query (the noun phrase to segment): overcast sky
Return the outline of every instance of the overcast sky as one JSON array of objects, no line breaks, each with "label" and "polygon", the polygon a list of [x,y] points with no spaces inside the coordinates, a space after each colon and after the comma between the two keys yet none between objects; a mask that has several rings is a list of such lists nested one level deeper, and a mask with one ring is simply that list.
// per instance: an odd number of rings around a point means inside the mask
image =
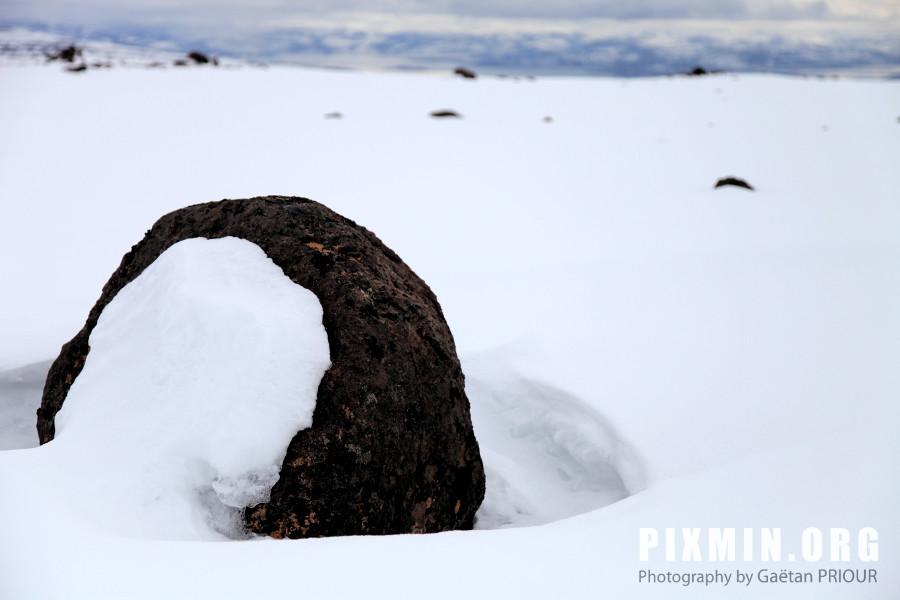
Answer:
[{"label": "overcast sky", "polygon": [[501,19],[686,19],[845,21],[900,21],[900,1],[896,0],[78,0],[1,0],[0,18],[29,19],[91,26],[121,21],[159,22],[202,21],[212,24],[218,22],[269,23],[283,19],[291,21],[341,19],[340,13],[380,13],[401,20],[406,16],[439,15]]}]

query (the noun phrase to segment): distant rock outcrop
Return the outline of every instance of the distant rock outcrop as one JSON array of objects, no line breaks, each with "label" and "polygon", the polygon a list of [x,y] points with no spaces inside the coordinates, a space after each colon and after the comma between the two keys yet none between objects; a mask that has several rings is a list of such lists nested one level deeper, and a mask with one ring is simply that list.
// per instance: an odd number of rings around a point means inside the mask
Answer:
[{"label": "distant rock outcrop", "polygon": [[44,53],[48,61],[53,61],[60,60],[58,61],[73,63],[76,58],[81,58],[83,54],[82,49],[74,45],[70,45],[52,54]]},{"label": "distant rock outcrop", "polygon": [[462,115],[456,111],[447,109],[437,110],[431,112],[430,116],[434,118],[462,118]]},{"label": "distant rock outcrop", "polygon": [[698,65],[691,70],[686,72],[683,72],[682,75],[695,76],[709,75],[716,74],[721,74],[725,72],[722,70],[708,70],[703,67]]},{"label": "distant rock outcrop", "polygon": [[208,56],[204,53],[197,51],[192,51],[187,54],[185,58],[177,59],[172,62],[174,66],[182,67],[192,65],[207,65],[218,66],[219,63],[217,58]]},{"label": "distant rock outcrop", "polygon": [[454,74],[462,77],[468,79],[477,79],[477,74],[473,71],[467,68],[463,67],[458,67],[454,70]]},{"label": "distant rock outcrop", "polygon": [[750,190],[754,190],[754,188],[747,182],[745,180],[734,177],[726,177],[718,180],[713,189],[725,186],[732,186],[741,187]]},{"label": "distant rock outcrop", "polygon": [[234,236],[256,243],[295,282],[316,294],[324,310],[323,323],[328,334],[332,365],[320,383],[312,427],[298,432],[291,442],[269,502],[245,509],[245,524],[250,531],[279,538],[444,531],[471,528],[484,494],[484,471],[472,427],[462,373],[454,342],[434,293],[370,231],[308,199],[275,196],[193,205],[162,217],[130,251],[105,286],[83,329],[65,346],[49,371],[37,424],[41,444],[54,439],[54,419],[89,354],[89,336],[106,305],[173,243],[189,238]]},{"label": "distant rock outcrop", "polygon": [[205,54],[201,52],[197,51],[190,51],[187,56],[195,63],[198,64],[208,64],[210,61],[209,57]]},{"label": "distant rock outcrop", "polygon": [[188,53],[187,58],[194,62],[196,64],[201,65],[210,64],[214,66],[218,66],[218,61],[215,57],[211,57],[204,53],[197,51],[192,51]]}]

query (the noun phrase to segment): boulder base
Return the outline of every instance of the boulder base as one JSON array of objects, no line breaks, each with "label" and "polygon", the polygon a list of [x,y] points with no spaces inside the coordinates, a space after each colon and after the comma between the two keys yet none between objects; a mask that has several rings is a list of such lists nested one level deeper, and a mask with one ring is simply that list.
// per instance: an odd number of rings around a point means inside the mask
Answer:
[{"label": "boulder base", "polygon": [[105,306],[169,246],[187,238],[239,237],[257,244],[295,282],[317,294],[324,311],[323,322],[329,341],[332,364],[320,383],[312,427],[298,432],[291,442],[269,502],[246,508],[244,515],[248,531],[282,538],[369,534],[420,533],[471,528],[484,494],[484,471],[472,427],[462,373],[451,334],[433,292],[399,258],[368,230],[315,202],[301,198],[273,196],[194,205],[163,216],[125,258],[105,286],[81,331],[65,346],[49,371],[37,423],[41,444],[54,439],[54,418],[89,354],[88,338]]}]

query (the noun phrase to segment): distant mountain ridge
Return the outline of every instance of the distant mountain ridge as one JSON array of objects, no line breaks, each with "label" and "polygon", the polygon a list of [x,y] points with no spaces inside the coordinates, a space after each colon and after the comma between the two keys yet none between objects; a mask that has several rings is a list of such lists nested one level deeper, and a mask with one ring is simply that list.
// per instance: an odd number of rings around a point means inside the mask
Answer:
[{"label": "distant mountain ridge", "polygon": [[538,75],[653,76],[685,72],[700,64],[709,69],[737,72],[761,72],[803,75],[843,74],[890,78],[900,77],[900,35],[862,33],[787,37],[776,32],[740,37],[686,31],[628,32],[593,36],[582,32],[434,32],[412,31],[381,32],[347,28],[287,27],[239,36],[227,31],[205,36],[180,34],[162,27],[123,26],[112,29],[65,28],[39,23],[6,23],[0,23],[0,55],[7,57],[36,42],[19,36],[10,41],[8,33],[14,27],[31,31],[37,36],[50,34],[79,41],[103,42],[134,51],[139,48],[168,52],[198,50],[222,56],[260,62],[296,64],[333,68],[407,70],[445,70],[461,64],[489,74]]}]

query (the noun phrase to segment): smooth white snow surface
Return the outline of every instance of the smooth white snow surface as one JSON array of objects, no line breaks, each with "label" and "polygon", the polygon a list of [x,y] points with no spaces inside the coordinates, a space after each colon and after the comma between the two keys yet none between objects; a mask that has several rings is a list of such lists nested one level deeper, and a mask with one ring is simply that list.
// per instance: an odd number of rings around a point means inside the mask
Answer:
[{"label": "smooth white snow surface", "polygon": [[70,501],[83,509],[90,521],[124,535],[154,539],[211,539],[240,536],[238,509],[265,501],[277,478],[289,441],[300,430],[311,426],[319,382],[330,364],[328,342],[322,322],[322,309],[315,294],[289,280],[258,246],[235,237],[211,240],[198,238],[177,242],[117,294],[103,311],[90,337],[91,352],[56,418],[56,438],[39,451],[48,468],[56,471]]},{"label": "smooth white snow surface", "polygon": [[[0,453],[0,598],[313,598],[892,598],[898,586],[900,427],[900,82],[725,75],[707,78],[502,80],[311,71],[302,69],[153,71],[115,69],[73,75],[42,67],[0,68],[0,151],[0,332],[0,420],[20,424],[0,429],[9,450]],[[54,444],[28,449],[41,368],[78,329],[121,257],[161,214],[192,203],[273,193],[310,196],[374,231],[434,289],[455,335],[488,474],[487,496],[476,531],[423,536],[214,543],[146,540],[143,532],[119,532],[85,506],[111,475],[103,463],[73,464]],[[780,561],[691,562],[638,559],[638,530],[642,528],[780,528],[786,545]],[[794,584],[704,587],[638,583],[639,570],[690,572],[876,567],[878,584]],[[806,528],[877,528],[881,542],[879,561],[816,562],[788,561]],[[729,174],[747,179],[757,191],[712,187]],[[444,107],[460,111],[464,119],[435,121],[427,113]]]}]

